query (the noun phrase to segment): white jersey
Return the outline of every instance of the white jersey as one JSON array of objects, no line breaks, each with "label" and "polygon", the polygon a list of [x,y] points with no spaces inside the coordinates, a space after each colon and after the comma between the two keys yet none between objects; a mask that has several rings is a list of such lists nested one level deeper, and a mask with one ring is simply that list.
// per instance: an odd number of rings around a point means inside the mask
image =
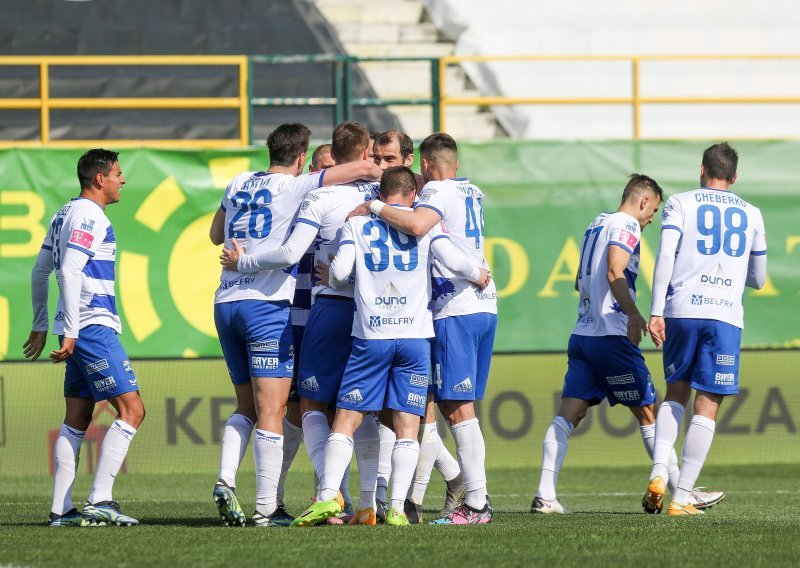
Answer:
[{"label": "white jersey", "polygon": [[589,226],[583,236],[578,276],[578,289],[579,293],[578,318],[573,333],[582,336],[590,336],[627,335],[628,316],[624,313],[611,292],[608,280],[608,251],[611,246],[620,247],[631,255],[629,262],[624,271],[631,297],[636,300],[636,288],[635,283],[639,270],[641,229],[639,222],[629,214],[621,212],[601,213]]},{"label": "white jersey", "polygon": [[698,189],[672,196],[666,202],[662,216],[662,230],[678,230],[681,236],[668,289],[664,313],[664,317],[710,319],[724,322],[743,328],[743,308],[742,301],[750,255],[766,254],[766,242],[764,222],[760,210],[729,191],[710,189]]},{"label": "white jersey", "polygon": [[341,245],[353,244],[355,248],[355,311],[352,336],[364,339],[428,338],[434,336],[432,315],[428,305],[431,297],[430,265],[432,258],[430,247],[434,239],[447,238],[438,222],[425,236],[417,238],[402,233],[374,215],[354,217],[348,220],[342,232]]},{"label": "white jersey", "polygon": [[[57,274],[61,271],[61,261],[68,247],[82,252],[90,257],[82,272],[79,311],[79,330],[91,325],[103,325],[121,333],[121,325],[115,302],[115,275],[116,243],[113,228],[102,207],[89,199],[75,198],[63,206],[61,210],[52,218],[49,230],[44,240],[42,248],[52,252],[54,267]],[[58,335],[64,335],[64,312],[63,299],[60,294],[52,332]]]},{"label": "white jersey", "polygon": [[[300,203],[309,191],[322,186],[324,171],[301,175],[296,177],[287,174],[263,172],[244,172],[233,179],[226,189],[221,205],[225,212],[225,248],[232,249],[231,238],[236,238],[250,255],[280,246],[285,242]],[[215,298],[215,304],[248,299],[278,301],[293,299],[295,284],[293,267],[282,270],[269,270],[248,274],[223,269]]]},{"label": "white jersey", "polygon": [[[427,207],[437,212],[445,223],[452,243],[473,265],[487,267],[484,257],[484,234],[483,195],[480,189],[464,178],[430,181],[423,188],[416,207]],[[434,260],[432,270],[432,306],[434,319],[478,313],[497,313],[496,288],[493,280],[484,291],[468,280],[454,275],[443,266],[441,262]]]},{"label": "white jersey", "polygon": [[[296,223],[305,223],[319,229],[319,244],[315,253],[313,267],[319,262],[329,266],[339,248],[342,230],[349,213],[359,205],[378,197],[379,182],[359,180],[346,184],[321,188],[310,192],[301,204]],[[337,290],[330,287],[315,283],[312,290],[312,298],[321,293],[352,298],[354,294],[353,285],[347,285]]]}]

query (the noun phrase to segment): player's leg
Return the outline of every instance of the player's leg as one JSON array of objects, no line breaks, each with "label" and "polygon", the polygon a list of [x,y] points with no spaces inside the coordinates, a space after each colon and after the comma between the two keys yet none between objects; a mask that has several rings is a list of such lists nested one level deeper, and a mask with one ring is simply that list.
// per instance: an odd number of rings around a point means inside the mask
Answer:
[{"label": "player's leg", "polygon": [[316,501],[296,519],[292,526],[307,526],[317,524],[341,513],[344,503],[339,491],[342,478],[352,458],[354,445],[353,436],[362,421],[365,414],[382,409],[386,390],[387,370],[391,360],[391,352],[386,340],[366,340],[357,338],[353,340],[352,349],[338,394],[337,410],[331,433],[325,447],[323,473],[320,483],[320,490]]},{"label": "player's leg", "polygon": [[454,521],[454,516],[477,516],[474,524],[489,522],[491,518],[491,509],[488,503],[485,463],[485,443],[474,408],[474,400],[482,400],[485,393],[497,320],[494,314],[481,313],[462,316],[443,318],[434,322],[436,337],[433,342],[433,362],[440,368],[433,370],[441,379],[436,386],[435,397],[443,414],[448,421],[456,446],[456,451],[464,480],[466,493],[464,505],[442,520]]},{"label": "player's leg", "polygon": [[145,416],[145,410],[139,394],[136,378],[127,356],[113,329],[99,325],[93,325],[82,329],[71,359],[85,371],[85,378],[95,401],[108,400],[118,413],[103,439],[92,488],[82,514],[92,524],[136,525],[137,520],[121,512],[118,504],[113,498],[113,484],[126,456],[132,440]]},{"label": "player's leg", "polygon": [[379,418],[378,423],[380,444],[379,453],[378,469],[376,487],[376,514],[379,522],[384,522],[388,508],[388,489],[391,472],[391,456],[396,440],[396,436],[393,430],[393,422],[391,410],[385,409],[378,414]]},{"label": "player's leg", "polygon": [[641,504],[645,510],[659,512],[663,506],[663,497],[667,490],[667,481],[669,477],[669,463],[680,429],[686,405],[691,395],[691,387],[689,382],[695,367],[698,348],[699,330],[696,320],[666,318],[666,340],[663,347],[663,361],[667,389],[664,402],[660,406],[657,413],[653,454],[653,465],[647,490]]},{"label": "player's leg", "polygon": [[66,362],[67,370],[65,378],[65,418],[53,447],[53,463],[54,471],[52,500],[49,519],[49,526],[86,526],[87,522],[73,504],[72,491],[79,460],[80,449],[85,433],[91,422],[94,404],[91,392],[75,362],[69,357]]},{"label": "player's leg", "polygon": [[[651,461],[653,461],[655,441],[655,417],[656,415],[655,404],[639,407],[632,407],[630,408],[639,425],[640,433],[646,452]],[[676,451],[675,453],[674,447],[670,454],[667,466],[668,472],[668,478],[667,483],[670,493],[674,494],[680,471]]]},{"label": "player's leg", "polygon": [[375,414],[367,414],[354,435],[354,445],[360,485],[360,493],[358,505],[349,523],[353,525],[375,525],[377,520],[376,515],[376,487],[378,471],[378,459],[380,448],[379,423]]},{"label": "player's leg", "polygon": [[431,363],[430,344],[427,339],[397,339],[395,343],[395,350],[386,393],[386,407],[392,410],[393,426],[397,438],[392,454],[391,494],[390,507],[386,517],[386,523],[391,526],[402,526],[410,524],[404,510],[404,506],[414,475],[419,460],[420,446],[417,438],[420,426],[420,418],[425,416]]},{"label": "player's leg", "polygon": [[300,398],[298,390],[298,380],[301,357],[301,352],[305,326],[292,325],[294,364],[292,370],[292,383],[287,404],[286,414],[284,418],[284,456],[278,486],[278,509],[288,516],[285,510],[285,480],[299,448],[302,438],[302,413],[300,407]]},{"label": "player's leg", "polygon": [[668,511],[670,515],[696,514],[701,512],[691,502],[695,484],[699,476],[713,440],[718,410],[725,396],[739,394],[738,382],[741,335],[741,329],[726,323],[712,320],[702,320],[698,323],[699,331],[699,349],[697,353],[696,364],[691,377],[691,387],[696,390],[694,413],[685,437],[681,459],[682,465],[680,477]]},{"label": "player's leg", "polygon": [[347,299],[337,300],[326,298],[318,298],[311,309],[304,334],[299,367],[298,388],[302,418],[303,440],[317,477],[321,478],[323,473],[325,445],[331,432],[327,415],[329,406],[335,403],[344,370],[349,357],[352,344],[351,334],[353,306],[352,301]]},{"label": "player's leg", "polygon": [[221,442],[219,471],[212,495],[220,517],[226,525],[244,526],[246,517],[236,494],[236,475],[246,452],[256,422],[256,410],[250,374],[246,339],[239,314],[239,302],[214,304],[215,325],[237,401],[237,407],[225,423]]}]

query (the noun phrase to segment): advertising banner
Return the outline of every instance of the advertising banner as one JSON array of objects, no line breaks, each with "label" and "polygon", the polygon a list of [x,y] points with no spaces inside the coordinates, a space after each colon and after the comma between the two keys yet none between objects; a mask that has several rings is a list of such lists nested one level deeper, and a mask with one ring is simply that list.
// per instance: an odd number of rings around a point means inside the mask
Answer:
[{"label": "advertising banner", "polygon": [[[485,247],[499,295],[499,327],[495,347],[496,352],[563,351],[577,314],[577,297],[573,285],[580,253],[579,244],[586,227],[599,212],[616,209],[628,175],[636,171],[652,176],[671,194],[697,188],[702,151],[709,143],[691,142],[496,142],[460,145],[460,175],[467,176],[485,192]],[[218,249],[208,239],[209,226],[227,182],[240,171],[266,169],[269,160],[264,147],[210,151],[142,149],[124,150],[119,159],[126,179],[121,202],[107,208],[117,237],[117,305],[123,324],[123,342],[131,358],[220,356],[213,320],[213,294],[219,283]],[[75,168],[83,149],[1,149],[0,158],[0,359],[21,359],[21,346],[31,329],[30,272],[53,213],[78,192]],[[769,242],[768,281],[763,291],[746,291],[744,345],[758,347],[800,347],[800,330],[790,315],[800,311],[800,168],[796,159],[800,142],[739,142],[740,176],[733,189],[763,211]],[[638,306],[648,314],[653,265],[660,232],[658,217],[643,233]],[[51,318],[55,307],[56,288],[51,286]]]}]

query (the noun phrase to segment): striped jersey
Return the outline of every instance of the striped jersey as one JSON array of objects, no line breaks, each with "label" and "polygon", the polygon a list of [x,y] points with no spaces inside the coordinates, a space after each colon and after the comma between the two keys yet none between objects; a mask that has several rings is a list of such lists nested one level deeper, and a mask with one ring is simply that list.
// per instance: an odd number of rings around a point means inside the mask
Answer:
[{"label": "striped jersey", "polygon": [[[92,325],[103,325],[121,333],[121,325],[115,302],[115,274],[116,242],[113,228],[102,207],[96,203],[86,198],[75,198],[65,204],[52,219],[42,247],[52,252],[54,267],[58,275],[61,269],[61,260],[68,248],[82,252],[90,257],[82,272],[79,311],[79,329]],[[60,295],[54,321],[53,334],[64,335],[64,311],[63,300]]]},{"label": "striped jersey", "polygon": [[[475,266],[488,266],[484,258],[484,223],[483,202],[484,196],[480,189],[465,178],[429,181],[423,188],[416,206],[430,208],[440,215],[446,226],[452,244]],[[481,313],[497,313],[496,288],[493,279],[488,287],[483,290],[469,280],[455,276],[440,262],[434,259],[432,267],[432,293],[431,304],[434,319],[440,319],[445,317]]]},{"label": "striped jersey", "polygon": [[662,231],[673,230],[680,232],[681,236],[668,289],[663,313],[664,317],[708,319],[725,322],[743,328],[743,294],[751,255],[765,255],[767,251],[764,221],[760,210],[731,192],[726,190],[703,188],[674,195],[667,200],[662,215]]},{"label": "striped jersey", "polygon": [[[263,251],[281,246],[286,240],[294,221],[299,205],[309,191],[322,185],[325,170],[295,177],[288,174],[264,172],[245,172],[235,177],[226,188],[221,205],[225,212],[224,231],[224,247],[232,249],[231,239],[236,238],[249,254],[258,254]],[[295,293],[295,271],[293,267],[281,270],[266,270],[250,274],[246,274],[223,269],[215,296],[215,303],[221,303],[242,300],[292,301]]]}]

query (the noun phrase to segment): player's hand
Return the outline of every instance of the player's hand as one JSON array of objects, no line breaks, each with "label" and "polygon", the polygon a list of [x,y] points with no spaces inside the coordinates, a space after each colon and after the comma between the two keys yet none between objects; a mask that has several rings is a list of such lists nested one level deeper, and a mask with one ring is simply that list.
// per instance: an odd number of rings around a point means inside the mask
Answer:
[{"label": "player's hand", "polygon": [[475,282],[482,290],[486,288],[489,284],[491,280],[491,276],[490,271],[484,268],[480,268],[480,274],[479,278]]},{"label": "player's hand", "polygon": [[315,273],[320,285],[328,287],[329,285],[329,265],[324,264],[321,260],[316,262],[316,266]]},{"label": "player's hand", "polygon": [[73,353],[77,338],[69,338],[65,337],[63,341],[60,349],[52,351],[50,354],[50,359],[55,363],[63,362]]},{"label": "player's hand", "polygon": [[627,336],[630,341],[636,345],[639,345],[643,337],[647,335],[648,329],[647,323],[638,311],[636,313],[628,317],[627,332]]},{"label": "player's hand", "polygon": [[226,270],[233,271],[238,271],[238,258],[245,253],[244,249],[234,237],[231,241],[234,250],[223,248],[220,257],[220,263]]},{"label": "player's hand", "polygon": [[46,331],[31,331],[28,339],[23,345],[23,351],[25,358],[31,359],[31,361],[36,361],[41,354],[45,346],[47,333]]},{"label": "player's hand", "polygon": [[666,338],[665,331],[665,321],[663,317],[659,316],[651,316],[649,322],[648,329],[653,342],[658,349],[661,349]]},{"label": "player's hand", "polygon": [[362,216],[370,214],[370,207],[371,201],[367,201],[357,206],[353,211],[348,214],[347,219],[356,216]]}]

